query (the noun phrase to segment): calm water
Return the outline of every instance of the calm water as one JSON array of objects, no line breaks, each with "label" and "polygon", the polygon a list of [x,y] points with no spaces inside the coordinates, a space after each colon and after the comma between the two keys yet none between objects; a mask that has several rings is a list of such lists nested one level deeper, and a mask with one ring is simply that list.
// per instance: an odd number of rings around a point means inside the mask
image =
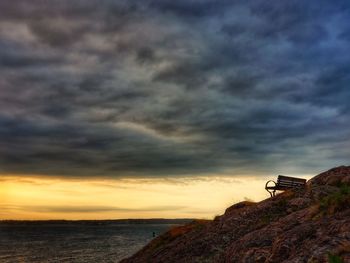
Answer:
[{"label": "calm water", "polygon": [[165,224],[122,224],[114,223],[100,225],[96,224],[68,223],[70,224],[43,224],[16,225],[0,224],[0,263],[36,262],[40,263],[49,262],[118,262],[122,259],[131,255],[141,248],[153,238],[152,233],[160,234],[169,229],[173,225]]}]

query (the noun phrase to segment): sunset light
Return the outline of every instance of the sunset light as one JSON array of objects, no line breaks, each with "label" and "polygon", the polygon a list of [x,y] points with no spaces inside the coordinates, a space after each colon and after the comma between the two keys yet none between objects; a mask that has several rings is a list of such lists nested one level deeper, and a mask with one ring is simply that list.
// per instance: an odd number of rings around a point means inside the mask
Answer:
[{"label": "sunset light", "polygon": [[219,177],[214,175],[205,177],[170,178],[106,179],[94,179],[90,180],[50,178],[40,177],[6,176],[0,182],[1,195],[0,204],[1,208],[0,219],[86,219],[110,219],[133,218],[189,218],[193,217],[211,219],[215,216],[223,213],[230,204],[245,200],[257,201],[267,198],[268,194],[264,189],[265,178],[253,177]]}]

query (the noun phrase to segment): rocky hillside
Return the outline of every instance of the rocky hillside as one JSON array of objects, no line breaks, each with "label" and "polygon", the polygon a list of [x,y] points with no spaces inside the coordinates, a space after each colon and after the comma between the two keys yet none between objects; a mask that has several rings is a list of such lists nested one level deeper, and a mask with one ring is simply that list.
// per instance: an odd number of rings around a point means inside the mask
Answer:
[{"label": "rocky hillside", "polygon": [[161,262],[168,263],[175,262],[179,263],[194,262],[236,262],[256,263],[263,262],[303,262],[307,263],[326,262],[350,262],[350,166],[341,166],[320,174],[308,181],[307,189],[299,191],[287,191],[258,203],[242,202],[229,207],[224,215],[216,217],[213,221],[198,220],[186,225],[177,227],[156,238],[133,256],[122,261],[122,263],[132,263]]}]

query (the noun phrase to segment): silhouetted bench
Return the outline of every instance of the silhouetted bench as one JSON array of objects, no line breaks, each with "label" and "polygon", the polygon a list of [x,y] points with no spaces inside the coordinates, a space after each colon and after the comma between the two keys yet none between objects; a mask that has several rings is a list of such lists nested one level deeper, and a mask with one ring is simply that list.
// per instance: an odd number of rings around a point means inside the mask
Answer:
[{"label": "silhouetted bench", "polygon": [[[278,190],[284,190],[298,188],[304,188],[306,185],[306,179],[291,177],[280,175],[279,174],[277,181],[277,183],[271,180],[266,183],[265,188],[269,193],[270,193],[271,197],[275,196],[275,192]],[[271,182],[275,184],[273,186],[269,186],[269,182],[270,184]]]}]

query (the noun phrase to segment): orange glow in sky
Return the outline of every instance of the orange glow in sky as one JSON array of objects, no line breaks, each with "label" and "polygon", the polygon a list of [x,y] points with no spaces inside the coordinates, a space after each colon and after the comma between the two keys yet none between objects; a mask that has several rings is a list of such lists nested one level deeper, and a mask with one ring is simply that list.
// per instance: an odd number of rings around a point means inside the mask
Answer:
[{"label": "orange glow in sky", "polygon": [[258,177],[234,177],[217,176],[178,178],[116,179],[69,179],[9,176],[4,176],[0,182],[0,219],[108,219],[131,218],[212,218],[216,215],[222,214],[227,207],[242,200],[248,200],[259,201],[269,196],[264,187],[266,180],[274,178]]}]

